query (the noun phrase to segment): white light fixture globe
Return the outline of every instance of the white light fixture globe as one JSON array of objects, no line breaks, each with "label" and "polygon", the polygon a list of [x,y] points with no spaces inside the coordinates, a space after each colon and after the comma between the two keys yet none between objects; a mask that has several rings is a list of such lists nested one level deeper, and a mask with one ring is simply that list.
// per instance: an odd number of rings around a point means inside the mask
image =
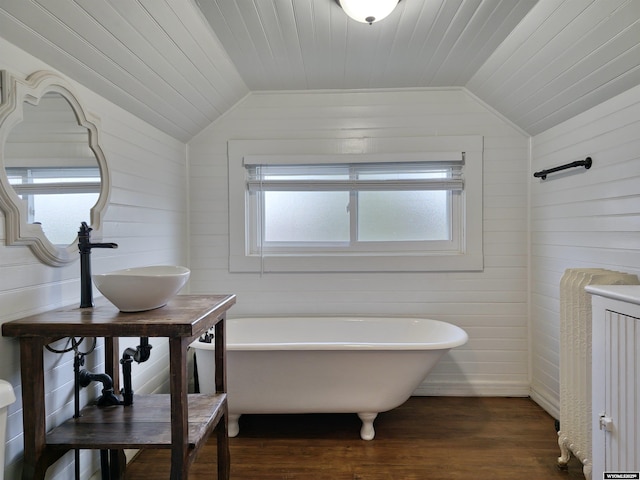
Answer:
[{"label": "white light fixture globe", "polygon": [[336,0],[347,15],[358,22],[371,24],[380,21],[389,15],[396,7],[400,0]]}]

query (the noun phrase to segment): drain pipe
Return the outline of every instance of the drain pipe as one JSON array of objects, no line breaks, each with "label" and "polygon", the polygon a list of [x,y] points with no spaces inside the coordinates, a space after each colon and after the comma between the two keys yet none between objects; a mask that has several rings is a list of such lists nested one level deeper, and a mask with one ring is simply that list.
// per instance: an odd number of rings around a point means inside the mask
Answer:
[{"label": "drain pipe", "polygon": [[120,361],[123,371],[123,381],[124,387],[122,391],[124,406],[129,406],[133,404],[133,396],[131,367],[134,360],[138,363],[142,363],[146,361],[150,358],[150,351],[152,347],[149,343],[148,337],[140,337],[140,344],[136,349],[130,348],[126,348]]},{"label": "drain pipe", "polygon": [[[111,377],[107,374],[95,374],[90,372],[85,369],[80,369],[84,364],[84,360],[85,354],[77,352],[74,358],[74,418],[80,418],[80,397],[79,393],[81,387],[86,387],[93,381],[98,381],[102,383],[103,387],[102,394],[97,400],[97,406],[101,407],[115,405],[122,405],[122,402],[115,396]],[[100,450],[102,479],[104,480],[109,478],[109,468],[105,461],[107,450]],[[74,451],[74,472],[76,480],[80,480],[80,449],[75,448]]]},{"label": "drain pipe", "polygon": [[117,405],[122,405],[122,403],[114,394],[113,382],[110,376],[106,373],[98,374],[92,373],[84,369],[79,372],[78,379],[81,387],[86,387],[93,381],[97,381],[101,382],[103,386],[102,395],[98,398],[96,403],[98,407]]}]

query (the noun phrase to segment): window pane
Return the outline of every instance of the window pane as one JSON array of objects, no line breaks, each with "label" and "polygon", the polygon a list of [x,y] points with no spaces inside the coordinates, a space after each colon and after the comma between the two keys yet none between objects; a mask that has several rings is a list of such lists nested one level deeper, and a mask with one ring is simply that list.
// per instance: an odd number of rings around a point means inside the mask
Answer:
[{"label": "window pane", "polygon": [[358,240],[363,242],[372,241],[419,241],[450,240],[450,233],[448,201],[449,193],[445,191],[394,191],[390,192],[360,192],[358,198]]},{"label": "window pane", "polygon": [[432,179],[447,178],[452,176],[451,172],[451,168],[444,169],[435,169],[427,167],[398,168],[396,171],[389,171],[388,167],[386,168],[382,168],[378,167],[378,171],[374,168],[370,168],[364,171],[358,172],[358,178],[365,180],[389,180],[396,179],[400,180],[413,179]]},{"label": "window pane", "polygon": [[[55,245],[68,245],[73,242],[77,234],[82,221],[90,223],[88,216],[87,205],[95,205],[99,195],[98,193],[89,193],[85,194],[76,194],[72,195],[64,194],[33,195],[34,209],[34,215],[33,222],[38,222],[42,223],[42,227],[48,239]],[[64,211],[64,215],[60,214]]]},{"label": "window pane", "polygon": [[264,196],[265,202],[265,215],[264,219],[265,237],[265,242],[349,242],[349,215],[348,211],[349,197],[349,192],[266,192]]}]

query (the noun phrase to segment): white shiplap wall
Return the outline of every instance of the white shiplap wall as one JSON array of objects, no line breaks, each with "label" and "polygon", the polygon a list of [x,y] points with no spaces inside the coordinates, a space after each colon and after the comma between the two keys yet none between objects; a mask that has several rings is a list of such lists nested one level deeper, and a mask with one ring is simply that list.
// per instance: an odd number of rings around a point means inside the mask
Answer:
[{"label": "white shiplap wall", "polygon": [[600,105],[533,138],[532,172],[592,156],[593,162],[591,169],[573,169],[551,175],[544,181],[531,178],[531,223],[532,235],[531,280],[532,396],[556,418],[559,407],[558,365],[559,333],[559,281],[566,268],[599,267],[640,274],[640,87],[635,87]]},{"label": "white shiplap wall", "polygon": [[[422,316],[445,320],[463,327],[470,335],[469,343],[446,356],[418,392],[425,394],[486,394],[525,395],[529,393],[527,310],[527,181],[529,138],[504,121],[462,89],[376,91],[253,93],[189,143],[191,239],[191,291],[195,293],[230,292],[239,296],[232,315],[253,315],[338,314]],[[227,140],[233,139],[323,138],[427,136],[434,135],[484,135],[484,224],[485,268],[483,272],[388,273],[230,274],[228,268]]]},{"label": "white shiplap wall", "polygon": [[[84,107],[100,119],[103,148],[111,174],[112,190],[103,230],[104,240],[118,242],[118,250],[95,250],[92,255],[92,271],[98,273],[130,266],[161,263],[186,264],[187,199],[186,194],[186,146],[140,120],[85,88],[78,86],[77,91]],[[79,302],[79,261],[61,269],[46,266],[39,262],[27,247],[4,245],[4,218],[0,213],[0,324],[29,314],[48,310],[58,306]],[[0,337],[0,378],[9,380],[16,390],[17,400],[9,409],[5,479],[20,478],[23,439],[22,434],[21,386],[18,343],[15,339]],[[49,428],[69,418],[73,412],[73,377],[72,356],[45,353],[47,424]],[[162,338],[151,342],[154,347],[150,361],[134,368],[134,389],[138,392],[165,390],[168,377],[168,346]],[[33,71],[51,68],[0,37],[0,69],[8,69],[15,75],[25,76]],[[73,456],[68,454],[50,469],[52,480],[73,478]],[[82,478],[88,478],[98,464],[89,452],[82,452]],[[103,348],[87,358],[87,369],[98,372],[103,371]],[[120,346],[137,345],[138,339],[125,339]],[[93,296],[100,296],[96,289]]]}]

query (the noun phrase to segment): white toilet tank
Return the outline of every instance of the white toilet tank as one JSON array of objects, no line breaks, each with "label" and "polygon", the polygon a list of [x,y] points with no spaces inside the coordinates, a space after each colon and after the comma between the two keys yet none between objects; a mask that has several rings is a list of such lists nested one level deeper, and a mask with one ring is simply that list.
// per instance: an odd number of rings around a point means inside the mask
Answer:
[{"label": "white toilet tank", "polygon": [[16,400],[12,386],[9,382],[0,379],[0,480],[4,479],[5,461],[6,428],[7,416],[7,407]]}]

